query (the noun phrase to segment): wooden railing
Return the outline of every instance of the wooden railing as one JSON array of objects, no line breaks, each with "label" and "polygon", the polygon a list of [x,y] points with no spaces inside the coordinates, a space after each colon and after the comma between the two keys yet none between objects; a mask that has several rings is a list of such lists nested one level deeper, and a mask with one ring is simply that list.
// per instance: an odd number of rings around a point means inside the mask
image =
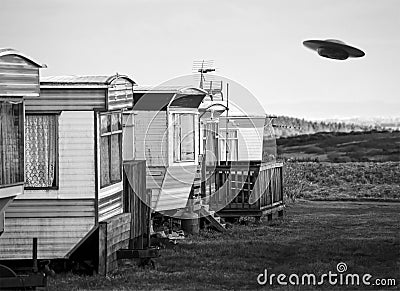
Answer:
[{"label": "wooden railing", "polygon": [[274,208],[272,207],[283,204],[282,163],[261,163],[253,162],[247,163],[239,162],[222,165],[218,165],[214,168],[206,168],[207,179],[204,183],[202,194],[206,201],[209,201],[210,209],[221,212],[227,211],[232,212],[255,212],[259,213],[266,209]]}]

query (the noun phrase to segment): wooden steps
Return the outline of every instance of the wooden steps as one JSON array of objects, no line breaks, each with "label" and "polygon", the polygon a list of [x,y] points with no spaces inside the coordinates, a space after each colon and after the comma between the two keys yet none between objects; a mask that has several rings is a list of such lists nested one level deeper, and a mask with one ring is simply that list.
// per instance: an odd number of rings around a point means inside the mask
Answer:
[{"label": "wooden steps", "polygon": [[226,230],[226,224],[221,222],[221,217],[217,216],[216,215],[215,211],[209,210],[209,205],[202,205],[199,211],[202,218],[203,216],[210,224],[213,227],[217,230],[221,232],[227,231]]}]

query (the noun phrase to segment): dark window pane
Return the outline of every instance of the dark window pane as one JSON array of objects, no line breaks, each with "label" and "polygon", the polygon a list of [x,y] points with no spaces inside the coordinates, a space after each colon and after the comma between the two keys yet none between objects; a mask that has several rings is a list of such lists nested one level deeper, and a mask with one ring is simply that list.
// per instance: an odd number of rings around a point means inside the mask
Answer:
[{"label": "dark window pane", "polygon": [[100,118],[100,124],[101,130],[100,128],[101,134],[106,133],[111,131],[110,116],[111,115],[101,115]]},{"label": "dark window pane", "polygon": [[14,113],[16,114],[14,115],[19,117],[14,119],[18,120],[18,143],[19,151],[18,155],[19,163],[18,172],[19,172],[17,180],[17,182],[21,181],[22,183],[25,179],[25,169],[24,171],[25,164],[24,160],[25,152],[24,127],[25,129],[24,120],[24,111],[23,104],[22,103],[13,106],[18,107],[18,113]]},{"label": "dark window pane", "polygon": [[22,103],[12,103],[4,101],[0,101],[0,185],[12,184],[16,183],[23,182],[24,178],[23,159],[24,155],[23,146],[23,118],[22,114],[23,110]]},{"label": "dark window pane", "polygon": [[194,129],[195,131],[194,122],[194,114],[174,114],[173,122],[174,126],[174,161],[192,161],[195,159],[195,155],[194,151],[195,147],[194,138]]},{"label": "dark window pane", "polygon": [[180,139],[181,134],[180,131],[180,117],[178,114],[174,114],[173,116],[173,120],[174,136],[173,135],[174,141],[174,161],[179,161],[181,160]]},{"label": "dark window pane", "polygon": [[101,186],[104,186],[110,184],[110,171],[109,173],[110,165],[110,159],[109,144],[110,136],[100,137],[100,182]]},{"label": "dark window pane", "polygon": [[194,142],[194,116],[191,114],[182,114],[181,123],[181,160],[183,161],[187,161],[194,160],[194,147],[195,149]]},{"label": "dark window pane", "polygon": [[121,134],[113,134],[111,137],[111,181],[113,182],[120,181],[121,179],[121,150],[120,152],[121,144]]},{"label": "dark window pane", "polygon": [[121,114],[119,113],[115,113],[111,115],[111,130],[114,131],[121,130],[122,128],[121,118]]}]

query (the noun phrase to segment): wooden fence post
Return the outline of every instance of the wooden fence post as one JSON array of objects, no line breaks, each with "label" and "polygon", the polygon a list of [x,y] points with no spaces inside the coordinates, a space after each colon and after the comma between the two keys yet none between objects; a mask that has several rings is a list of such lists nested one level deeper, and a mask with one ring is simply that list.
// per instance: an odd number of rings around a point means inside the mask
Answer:
[{"label": "wooden fence post", "polygon": [[100,222],[98,232],[99,230],[99,246],[98,273],[101,275],[105,276],[107,273],[107,223],[103,222]]}]

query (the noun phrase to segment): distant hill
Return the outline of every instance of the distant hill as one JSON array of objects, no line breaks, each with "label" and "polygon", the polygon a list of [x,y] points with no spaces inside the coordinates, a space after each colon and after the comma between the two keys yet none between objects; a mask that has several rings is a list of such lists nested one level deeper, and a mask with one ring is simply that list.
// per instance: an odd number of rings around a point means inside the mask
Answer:
[{"label": "distant hill", "polygon": [[287,159],[303,161],[318,161],[341,162],[364,162],[373,161],[377,162],[400,161],[400,131],[377,131],[374,130],[365,132],[356,132],[346,133],[340,132],[320,133],[305,135],[301,135],[277,139],[278,155],[281,159]]},{"label": "distant hill", "polygon": [[309,121],[302,119],[284,116],[278,116],[272,120],[272,125],[273,123],[276,138],[286,137],[300,135],[308,134],[312,134],[320,132],[343,132],[347,133],[352,132],[361,132],[375,130],[383,130],[384,128],[378,124],[359,124],[347,122],[325,121]]}]

